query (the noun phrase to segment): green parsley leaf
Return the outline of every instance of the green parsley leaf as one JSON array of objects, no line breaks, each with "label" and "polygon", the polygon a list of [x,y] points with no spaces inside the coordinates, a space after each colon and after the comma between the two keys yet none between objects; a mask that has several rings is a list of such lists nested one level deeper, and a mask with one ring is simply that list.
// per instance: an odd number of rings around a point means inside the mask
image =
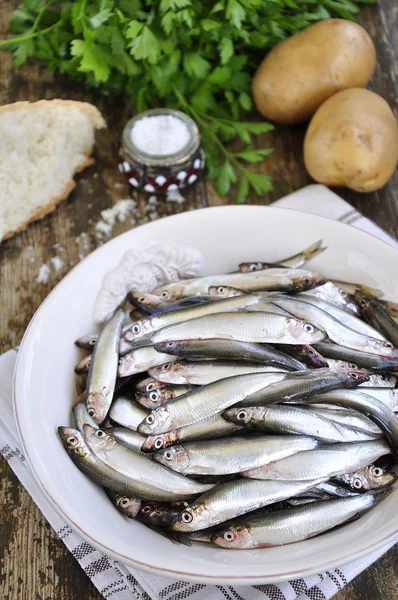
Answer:
[{"label": "green parsley leaf", "polygon": [[246,12],[238,0],[227,0],[226,16],[230,23],[234,25],[238,29],[240,29],[243,21],[246,17]]},{"label": "green parsley leaf", "polygon": [[209,62],[205,59],[198,53],[190,52],[185,55],[183,59],[184,69],[189,76],[194,77],[198,79],[204,79],[207,75],[209,71],[211,66]]},{"label": "green parsley leaf", "polygon": [[71,55],[81,57],[80,64],[78,70],[85,73],[92,71],[98,82],[105,81],[108,79],[110,72],[110,66],[109,55],[99,46],[90,41],[85,41],[76,39],[71,42]]},{"label": "green parsley leaf", "polygon": [[219,47],[221,63],[223,65],[224,65],[228,62],[233,55],[234,53],[234,46],[232,40],[226,37],[224,37],[220,40]]}]

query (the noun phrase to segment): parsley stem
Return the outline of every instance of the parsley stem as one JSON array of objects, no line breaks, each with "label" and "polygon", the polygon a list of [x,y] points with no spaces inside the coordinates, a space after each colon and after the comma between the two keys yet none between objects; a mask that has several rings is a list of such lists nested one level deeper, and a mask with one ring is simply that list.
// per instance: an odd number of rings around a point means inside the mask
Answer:
[{"label": "parsley stem", "polygon": [[[205,122],[199,115],[200,112],[206,119],[213,121],[225,121],[225,120],[212,117],[206,114],[199,110],[192,108],[187,102],[184,97],[177,88],[173,87],[173,90],[178,100],[187,112],[189,112],[202,128],[205,129],[207,124]],[[243,174],[245,174],[246,170],[234,156],[231,152],[230,153],[215,133],[211,133],[210,137],[217,146],[221,152],[229,162],[233,163],[238,170]]]},{"label": "parsley stem", "polygon": [[34,32],[32,31],[27,34],[22,35],[9,38],[4,40],[0,40],[0,48],[5,46],[14,44],[18,42],[22,42],[42,35],[52,30],[56,26],[61,22],[57,20],[57,22],[42,30]]}]

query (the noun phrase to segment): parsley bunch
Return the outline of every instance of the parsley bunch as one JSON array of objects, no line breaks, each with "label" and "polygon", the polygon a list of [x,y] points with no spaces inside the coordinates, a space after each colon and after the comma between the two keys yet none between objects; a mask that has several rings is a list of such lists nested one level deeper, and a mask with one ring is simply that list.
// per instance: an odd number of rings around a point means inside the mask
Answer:
[{"label": "parsley bunch", "polygon": [[[12,14],[10,26],[14,36],[0,42],[0,48],[13,51],[16,67],[31,57],[44,61],[51,72],[59,71],[107,94],[128,93],[137,112],[159,106],[180,108],[192,116],[200,128],[207,157],[208,173],[218,193],[225,197],[232,185],[237,184],[236,201],[241,202],[252,188],[258,195],[271,189],[270,177],[249,171],[245,163],[258,163],[273,150],[254,148],[252,136],[270,131],[273,126],[263,121],[254,123],[248,118],[252,109],[250,89],[252,76],[267,50],[280,41],[317,21],[334,16],[351,19],[358,10],[356,3],[374,0],[236,0],[77,0],[23,0],[22,5]],[[240,151],[231,151],[229,141],[240,140]]]}]

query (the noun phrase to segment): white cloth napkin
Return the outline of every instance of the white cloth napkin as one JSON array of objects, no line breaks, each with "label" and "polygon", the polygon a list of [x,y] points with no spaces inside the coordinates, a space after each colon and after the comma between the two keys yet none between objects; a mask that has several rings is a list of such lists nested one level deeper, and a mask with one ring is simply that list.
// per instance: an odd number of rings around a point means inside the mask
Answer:
[{"label": "white cloth napkin", "polygon": [[[180,581],[152,575],[130,568],[105,555],[80,538],[69,526],[65,524],[46,498],[30,471],[21,450],[12,409],[12,380],[17,351],[11,350],[0,357],[0,452],[58,535],[105,599],[120,600],[243,600],[327,600],[340,590],[350,581],[386,552],[393,544],[387,546],[361,559],[332,570],[303,579],[272,585],[240,586],[218,586]],[[325,187],[318,185],[311,185],[275,202],[274,205],[301,210],[339,220],[369,232],[398,248],[398,243],[376,225],[363,217],[348,204]]]}]

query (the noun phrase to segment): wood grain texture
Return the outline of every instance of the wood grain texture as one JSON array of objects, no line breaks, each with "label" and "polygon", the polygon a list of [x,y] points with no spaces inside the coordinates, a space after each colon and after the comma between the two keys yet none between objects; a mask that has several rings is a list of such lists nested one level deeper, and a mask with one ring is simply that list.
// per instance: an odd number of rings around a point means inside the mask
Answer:
[{"label": "wood grain texture", "polygon": [[[100,211],[131,195],[130,190],[116,168],[117,155],[122,127],[133,112],[127,98],[107,98],[90,91],[61,77],[51,77],[42,65],[33,62],[15,72],[10,55],[0,53],[0,104],[22,100],[50,99],[58,97],[93,102],[101,110],[108,124],[108,131],[99,132],[97,137],[96,164],[78,177],[76,190],[50,215],[0,246],[0,353],[18,344],[31,317],[44,298],[69,269],[102,242],[96,236],[95,224],[99,219]],[[100,600],[100,595],[58,538],[3,460],[0,460],[0,598],[6,600]],[[397,112],[398,50],[398,8],[396,0],[380,0],[377,6],[364,6],[358,19],[369,31],[377,47],[378,66],[370,88],[381,94]],[[253,167],[272,176],[275,189],[263,198],[249,197],[248,203],[267,204],[310,183],[302,159],[302,144],[305,127],[278,127],[276,131],[258,138],[258,146],[275,147],[275,152],[263,164]],[[336,596],[336,600],[396,600],[398,596],[398,547],[396,547]],[[392,234],[398,237],[398,173],[384,189],[373,194],[360,195],[346,190],[336,190],[341,196]],[[160,217],[205,206],[228,203],[228,199],[219,198],[210,185],[202,181],[188,191],[184,205],[161,201],[156,209]],[[37,283],[36,279],[41,263],[51,264],[50,259],[56,256],[62,259],[64,265],[57,273],[51,265],[51,277],[47,285]],[[19,4],[18,0],[0,2],[0,39],[6,36],[10,12]],[[143,224],[155,216],[144,195],[135,197],[137,204],[136,224]],[[131,228],[134,224],[128,220],[115,226],[113,236]]]}]

